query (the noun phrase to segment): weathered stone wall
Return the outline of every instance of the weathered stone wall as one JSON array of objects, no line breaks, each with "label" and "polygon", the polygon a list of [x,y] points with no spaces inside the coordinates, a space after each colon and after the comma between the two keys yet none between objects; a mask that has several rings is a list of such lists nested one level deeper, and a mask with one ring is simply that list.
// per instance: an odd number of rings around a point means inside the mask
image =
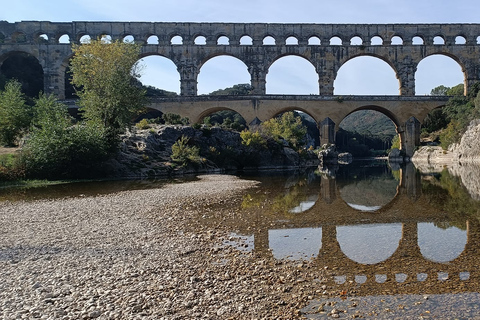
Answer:
[{"label": "weathered stone wall", "polygon": [[[459,63],[465,75],[466,88],[480,79],[480,24],[278,24],[256,23],[159,23],[137,22],[68,22],[26,21],[11,23],[0,21],[0,63],[13,52],[27,52],[38,58],[45,71],[45,91],[55,93],[61,97],[64,93],[64,74],[71,54],[70,43],[80,43],[81,38],[87,35],[94,39],[106,34],[113,40],[125,38],[143,44],[142,56],[159,55],[169,58],[175,63],[180,74],[182,95],[197,95],[197,78],[203,64],[213,57],[220,55],[234,56],[244,62],[250,74],[254,94],[265,94],[266,75],[271,64],[283,56],[294,55],[302,57],[311,62],[319,76],[319,95],[333,95],[333,85],[337,72],[344,63],[355,57],[364,55],[377,57],[388,63],[396,73],[399,80],[399,94],[404,95],[415,95],[415,73],[418,63],[427,56],[437,54],[449,56]],[[58,42],[68,37],[67,44]],[[338,46],[331,41],[336,38],[339,42]],[[269,36],[272,42],[263,42]]]}]

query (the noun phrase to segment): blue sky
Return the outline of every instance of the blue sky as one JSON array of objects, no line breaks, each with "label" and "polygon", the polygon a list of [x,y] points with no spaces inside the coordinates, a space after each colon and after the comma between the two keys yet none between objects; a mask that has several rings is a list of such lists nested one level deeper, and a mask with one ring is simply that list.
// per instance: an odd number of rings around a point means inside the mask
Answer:
[{"label": "blue sky", "polygon": [[[38,0],[15,0],[3,4],[0,13],[0,19],[12,22],[25,20],[72,21],[141,21],[164,22],[234,22],[317,23],[479,23],[478,0],[437,1],[421,0],[392,1],[388,0],[301,0],[291,1],[269,0],[182,0],[140,0],[134,1],[114,0],[49,0],[39,4]],[[340,69],[335,85],[335,94],[398,94],[398,83],[391,69],[383,62],[372,58],[351,61]],[[271,68],[267,77],[267,93],[286,93],[301,94],[318,93],[317,79],[308,64],[297,57],[279,59]],[[211,59],[202,69],[198,81],[199,94],[203,94],[238,83],[250,82],[244,64],[225,57]],[[417,87],[417,94],[428,94],[431,89],[439,85],[453,86],[464,81],[459,65],[445,57],[432,57],[420,64],[416,75]],[[167,59],[157,58],[150,58],[142,62],[145,66],[142,82],[172,91],[179,91],[179,84],[174,66]],[[232,72],[225,73],[227,67]]]}]

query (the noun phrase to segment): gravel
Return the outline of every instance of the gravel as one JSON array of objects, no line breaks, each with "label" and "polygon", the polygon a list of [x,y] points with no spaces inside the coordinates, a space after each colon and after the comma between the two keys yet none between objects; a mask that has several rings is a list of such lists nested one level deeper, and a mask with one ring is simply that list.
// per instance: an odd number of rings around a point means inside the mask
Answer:
[{"label": "gravel", "polygon": [[[306,262],[283,262],[258,256],[253,252],[244,252],[223,244],[229,237],[229,232],[219,221],[218,228],[213,229],[201,226],[198,221],[204,207],[241,201],[241,191],[255,186],[256,182],[225,175],[209,175],[192,182],[167,185],[159,189],[130,191],[89,197],[81,196],[62,199],[0,203],[0,319],[290,319],[302,317],[299,310],[325,289],[323,276]],[[236,213],[225,209],[225,215]]]}]

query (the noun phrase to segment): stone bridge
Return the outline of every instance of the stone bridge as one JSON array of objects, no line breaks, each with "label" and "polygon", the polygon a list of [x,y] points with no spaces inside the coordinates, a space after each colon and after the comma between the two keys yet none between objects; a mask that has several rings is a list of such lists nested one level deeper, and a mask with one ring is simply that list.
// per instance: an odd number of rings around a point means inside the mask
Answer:
[{"label": "stone bridge", "polygon": [[[198,121],[198,117],[225,108],[243,110],[241,114],[246,116],[247,121],[256,119],[262,121],[274,114],[294,107],[314,115],[322,133],[322,143],[331,142],[342,117],[358,109],[373,109],[383,112],[395,122],[404,149],[411,154],[418,139],[420,124],[427,111],[443,105],[444,98],[432,98],[425,100],[419,97],[406,99],[415,96],[415,72],[420,61],[430,55],[445,55],[456,61],[461,67],[464,74],[465,93],[480,77],[480,24],[278,24],[256,23],[161,23],[139,22],[67,22],[25,21],[13,23],[0,20],[0,65],[10,56],[19,53],[27,53],[37,58],[44,71],[44,92],[56,94],[60,99],[65,97],[66,71],[72,54],[71,44],[102,37],[109,40],[133,41],[142,44],[141,58],[153,55],[163,56],[171,60],[176,66],[180,76],[180,97],[175,100],[157,101],[151,106],[161,111],[168,110],[180,114],[193,113],[187,108],[201,108],[201,113],[195,112],[191,120]],[[385,61],[395,72],[399,85],[399,96],[376,100],[366,97],[350,97],[347,103],[340,104],[341,98],[331,98],[334,94],[334,81],[341,66],[349,60],[361,56],[372,56]],[[243,62],[251,76],[252,96],[235,99],[227,98],[228,105],[220,99],[197,98],[197,79],[203,65],[210,59],[221,55],[233,56]],[[266,95],[266,76],[271,65],[277,60],[288,55],[302,57],[312,64],[318,75],[318,97],[277,96],[272,98]],[[204,107],[209,103],[215,104],[212,108]]]}]

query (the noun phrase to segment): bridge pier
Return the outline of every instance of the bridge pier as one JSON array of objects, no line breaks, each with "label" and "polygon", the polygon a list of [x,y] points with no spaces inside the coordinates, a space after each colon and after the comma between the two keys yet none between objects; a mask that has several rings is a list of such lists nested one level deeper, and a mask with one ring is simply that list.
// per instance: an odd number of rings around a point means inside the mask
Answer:
[{"label": "bridge pier", "polygon": [[416,147],[420,145],[420,131],[421,125],[420,121],[416,118],[412,116],[407,121],[405,124],[405,130],[403,136],[405,141],[402,142],[402,147],[405,151],[405,153],[408,157],[412,157],[415,151]]},{"label": "bridge pier", "polygon": [[320,141],[320,145],[322,146],[326,144],[328,145],[331,144],[335,144],[335,123],[328,117],[319,123]]}]

